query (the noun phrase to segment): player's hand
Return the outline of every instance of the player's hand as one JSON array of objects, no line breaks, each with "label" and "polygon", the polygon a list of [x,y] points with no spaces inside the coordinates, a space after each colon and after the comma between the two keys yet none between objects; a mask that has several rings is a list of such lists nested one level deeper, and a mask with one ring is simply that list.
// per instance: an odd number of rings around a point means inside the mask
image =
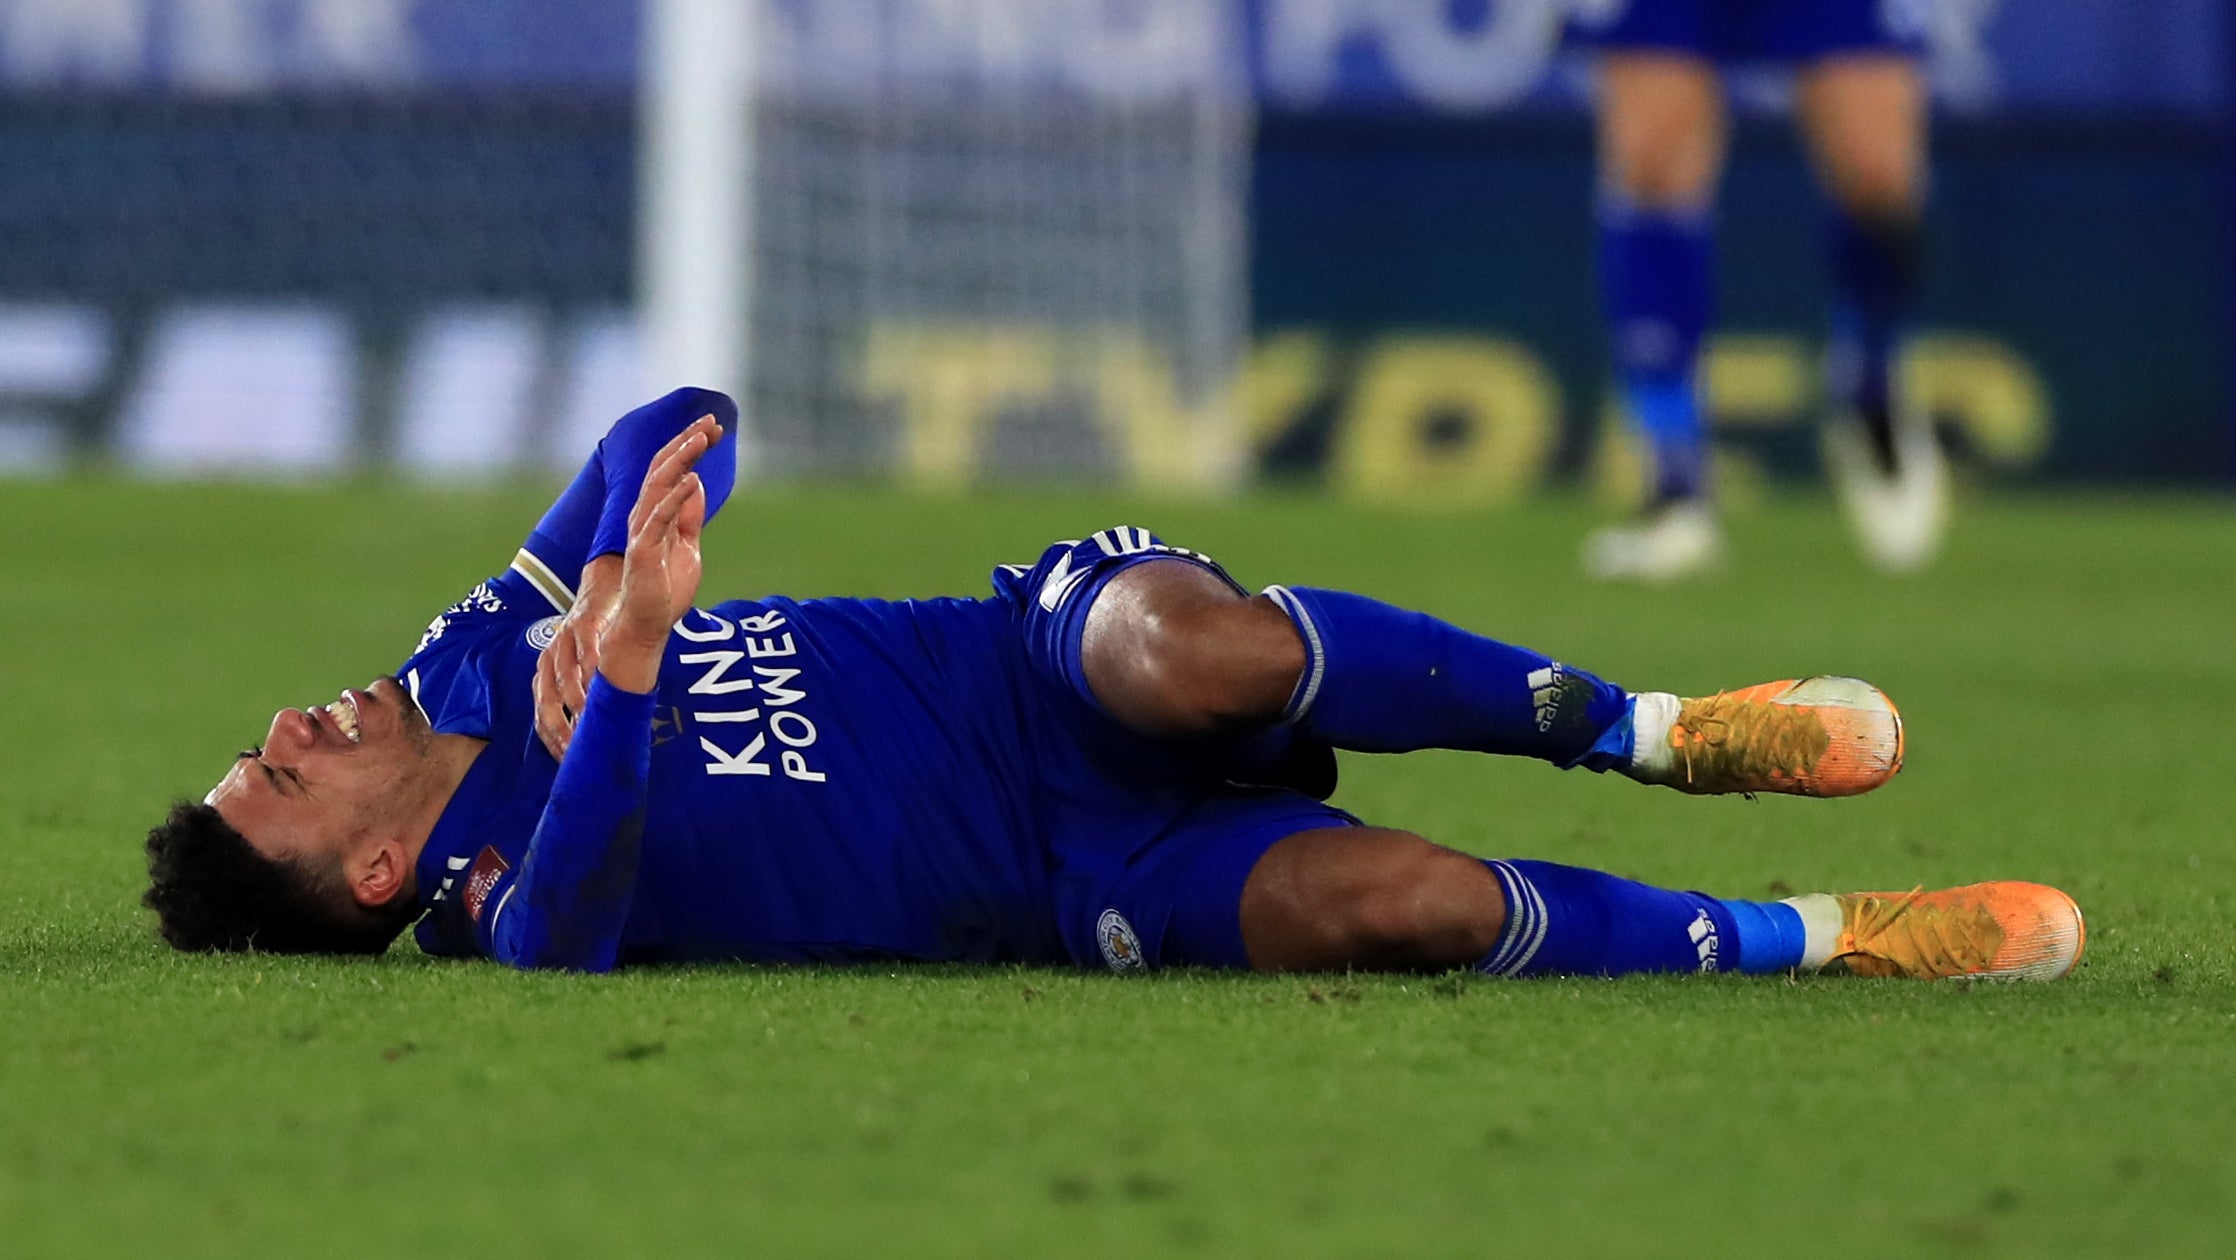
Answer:
[{"label": "player's hand", "polygon": [[671,629],[694,604],[702,572],[701,539],[706,509],[705,489],[693,467],[721,434],[711,417],[704,417],[666,445],[651,463],[631,515],[618,604],[599,641],[599,670],[612,684],[637,693],[650,693],[656,684],[660,662]]},{"label": "player's hand", "polygon": [[599,666],[599,641],[618,609],[623,571],[623,556],[611,554],[594,558],[583,571],[578,583],[576,601],[558,625],[553,641],[540,653],[533,688],[536,733],[555,760],[563,757],[570,740],[575,718],[584,708],[588,683]]}]

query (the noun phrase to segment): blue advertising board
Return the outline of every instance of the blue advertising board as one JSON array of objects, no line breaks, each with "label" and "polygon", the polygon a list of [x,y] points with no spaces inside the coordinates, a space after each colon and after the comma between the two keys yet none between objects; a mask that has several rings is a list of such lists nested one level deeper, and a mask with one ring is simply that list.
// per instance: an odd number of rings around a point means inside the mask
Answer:
[{"label": "blue advertising board", "polygon": [[[176,91],[239,95],[262,92],[562,90],[627,93],[637,81],[644,0],[0,0],[0,91]],[[1577,107],[1583,82],[1561,52],[1560,30],[1569,16],[1619,5],[1626,0],[1235,0],[1238,55],[1264,106],[1279,110],[1468,114],[1530,106]],[[1960,111],[2215,115],[2227,96],[2228,13],[2219,0],[1887,0],[1927,37],[1941,98]],[[802,52],[867,31],[913,33],[1002,22],[1060,41],[1061,25],[1037,22],[1056,8],[1019,0],[762,0],[779,26],[803,32]],[[1142,5],[1110,0],[1088,16],[1111,30],[1142,23]],[[1063,48],[1054,44],[1027,56],[1060,64]]]},{"label": "blue advertising board", "polygon": [[[17,386],[0,354],[0,400],[77,416],[74,443],[98,444],[122,379],[180,298],[298,302],[348,315],[372,371],[412,350],[460,302],[518,305],[555,339],[590,345],[631,294],[641,0],[0,0],[1,315],[65,330],[70,364],[103,364]],[[1570,14],[1611,0],[1234,0],[1225,51],[1262,116],[1252,181],[1253,293],[1262,360],[1291,407],[1257,422],[1271,460],[1340,478],[1359,432],[1390,423],[1448,437],[1523,417],[1547,433],[1547,473],[1604,471],[1605,366],[1590,286],[1588,70],[1560,38]],[[2194,481],[2236,475],[2229,370],[2236,357],[2235,41],[2221,0],[1893,0],[1924,24],[1937,100],[1933,280],[1914,374],[1983,477]],[[1726,447],[1771,473],[1804,464],[1819,336],[1815,193],[1777,115],[1784,87],[1775,75],[1742,79],[1743,124],[1724,201],[1724,316],[1710,377]],[[782,72],[875,76],[902,62],[936,78],[941,42],[1003,18],[1018,71],[1059,91],[1153,91],[1173,32],[1142,26],[1156,5],[1036,6],[1029,0],[765,0]],[[1132,32],[1138,56],[1085,62],[1069,53],[1066,22]],[[1385,385],[1447,369],[1471,383],[1444,396]]]}]

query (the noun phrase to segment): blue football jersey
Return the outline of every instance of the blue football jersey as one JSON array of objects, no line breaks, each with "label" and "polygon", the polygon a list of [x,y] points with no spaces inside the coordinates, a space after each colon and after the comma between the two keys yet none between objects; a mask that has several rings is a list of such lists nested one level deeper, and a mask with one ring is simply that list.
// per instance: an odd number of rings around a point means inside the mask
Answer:
[{"label": "blue football jersey", "polygon": [[[629,512],[657,450],[705,414],[734,431],[735,404],[713,391],[685,389],[622,417],[508,567],[436,617],[397,674],[437,732],[486,740],[418,858],[419,942],[429,953],[589,971],[656,960],[852,961],[870,959],[1067,962],[1127,969],[1171,962],[1246,966],[1236,909],[1255,858],[1287,833],[1356,821],[1320,802],[1335,780],[1331,752],[1284,726],[1238,741],[1157,741],[1128,730],[1104,713],[1087,685],[1079,647],[1087,613],[1102,585],[1131,564],[1179,560],[1223,573],[1207,559],[1128,527],[1049,547],[1036,565],[997,568],[993,598],[902,601],[763,598],[694,609],[673,628],[653,692],[637,695],[595,678],[562,765],[534,734],[533,679],[591,558],[623,549]],[[734,443],[727,434],[698,460],[711,520],[734,483]]]},{"label": "blue football jersey", "polygon": [[[779,961],[843,961],[868,957],[1049,960],[1061,957],[1033,805],[1029,723],[1013,710],[1022,655],[1005,647],[1010,610],[997,600],[892,601],[771,599],[725,603],[689,614],[672,635],[652,703],[652,748],[641,854],[621,945],[621,961],[721,958]],[[422,854],[417,875],[429,912],[417,931],[422,947],[436,954],[491,954],[513,879],[541,817],[558,767],[533,732],[532,684],[537,659],[559,624],[555,609],[518,570],[483,584],[437,619],[399,674],[437,731],[488,739]]]},{"label": "blue football jersey", "polygon": [[1578,42],[1609,51],[1666,51],[1690,54],[1722,63],[1775,62],[1806,64],[1836,56],[1862,54],[1920,56],[1925,51],[1931,0],[1581,0],[1571,12],[1570,33]]}]

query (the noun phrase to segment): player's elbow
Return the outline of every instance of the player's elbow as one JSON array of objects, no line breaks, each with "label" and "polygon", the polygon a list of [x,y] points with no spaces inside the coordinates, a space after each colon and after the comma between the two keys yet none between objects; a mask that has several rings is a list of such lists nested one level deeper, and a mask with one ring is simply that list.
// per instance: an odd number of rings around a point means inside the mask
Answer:
[{"label": "player's elbow", "polygon": [[601,447],[609,459],[624,458],[613,454],[616,450],[648,457],[703,416],[713,416],[722,430],[722,438],[702,457],[697,468],[703,477],[725,482],[734,471],[734,438],[738,425],[738,405],[728,394],[702,387],[682,387],[633,410],[614,423]]},{"label": "player's elbow", "polygon": [[739,407],[730,396],[718,390],[694,386],[685,386],[672,391],[639,411],[654,413],[669,420],[673,431],[678,432],[702,416],[713,415],[727,434],[735,429]]}]

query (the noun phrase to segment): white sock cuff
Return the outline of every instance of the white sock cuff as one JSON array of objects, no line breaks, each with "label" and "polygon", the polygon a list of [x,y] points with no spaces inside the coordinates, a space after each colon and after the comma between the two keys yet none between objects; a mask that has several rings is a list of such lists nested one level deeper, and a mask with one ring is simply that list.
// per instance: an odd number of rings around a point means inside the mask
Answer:
[{"label": "white sock cuff", "polygon": [[1680,699],[1670,692],[1640,692],[1632,695],[1633,753],[1631,763],[1624,771],[1629,777],[1651,783],[1667,782],[1674,774],[1676,769],[1676,753],[1668,739],[1680,713]]},{"label": "white sock cuff", "polygon": [[1843,915],[1837,899],[1831,894],[1804,894],[1784,899],[1783,904],[1793,907],[1799,913],[1804,929],[1804,951],[1799,967],[1805,971],[1820,970],[1833,956],[1843,927]]}]

